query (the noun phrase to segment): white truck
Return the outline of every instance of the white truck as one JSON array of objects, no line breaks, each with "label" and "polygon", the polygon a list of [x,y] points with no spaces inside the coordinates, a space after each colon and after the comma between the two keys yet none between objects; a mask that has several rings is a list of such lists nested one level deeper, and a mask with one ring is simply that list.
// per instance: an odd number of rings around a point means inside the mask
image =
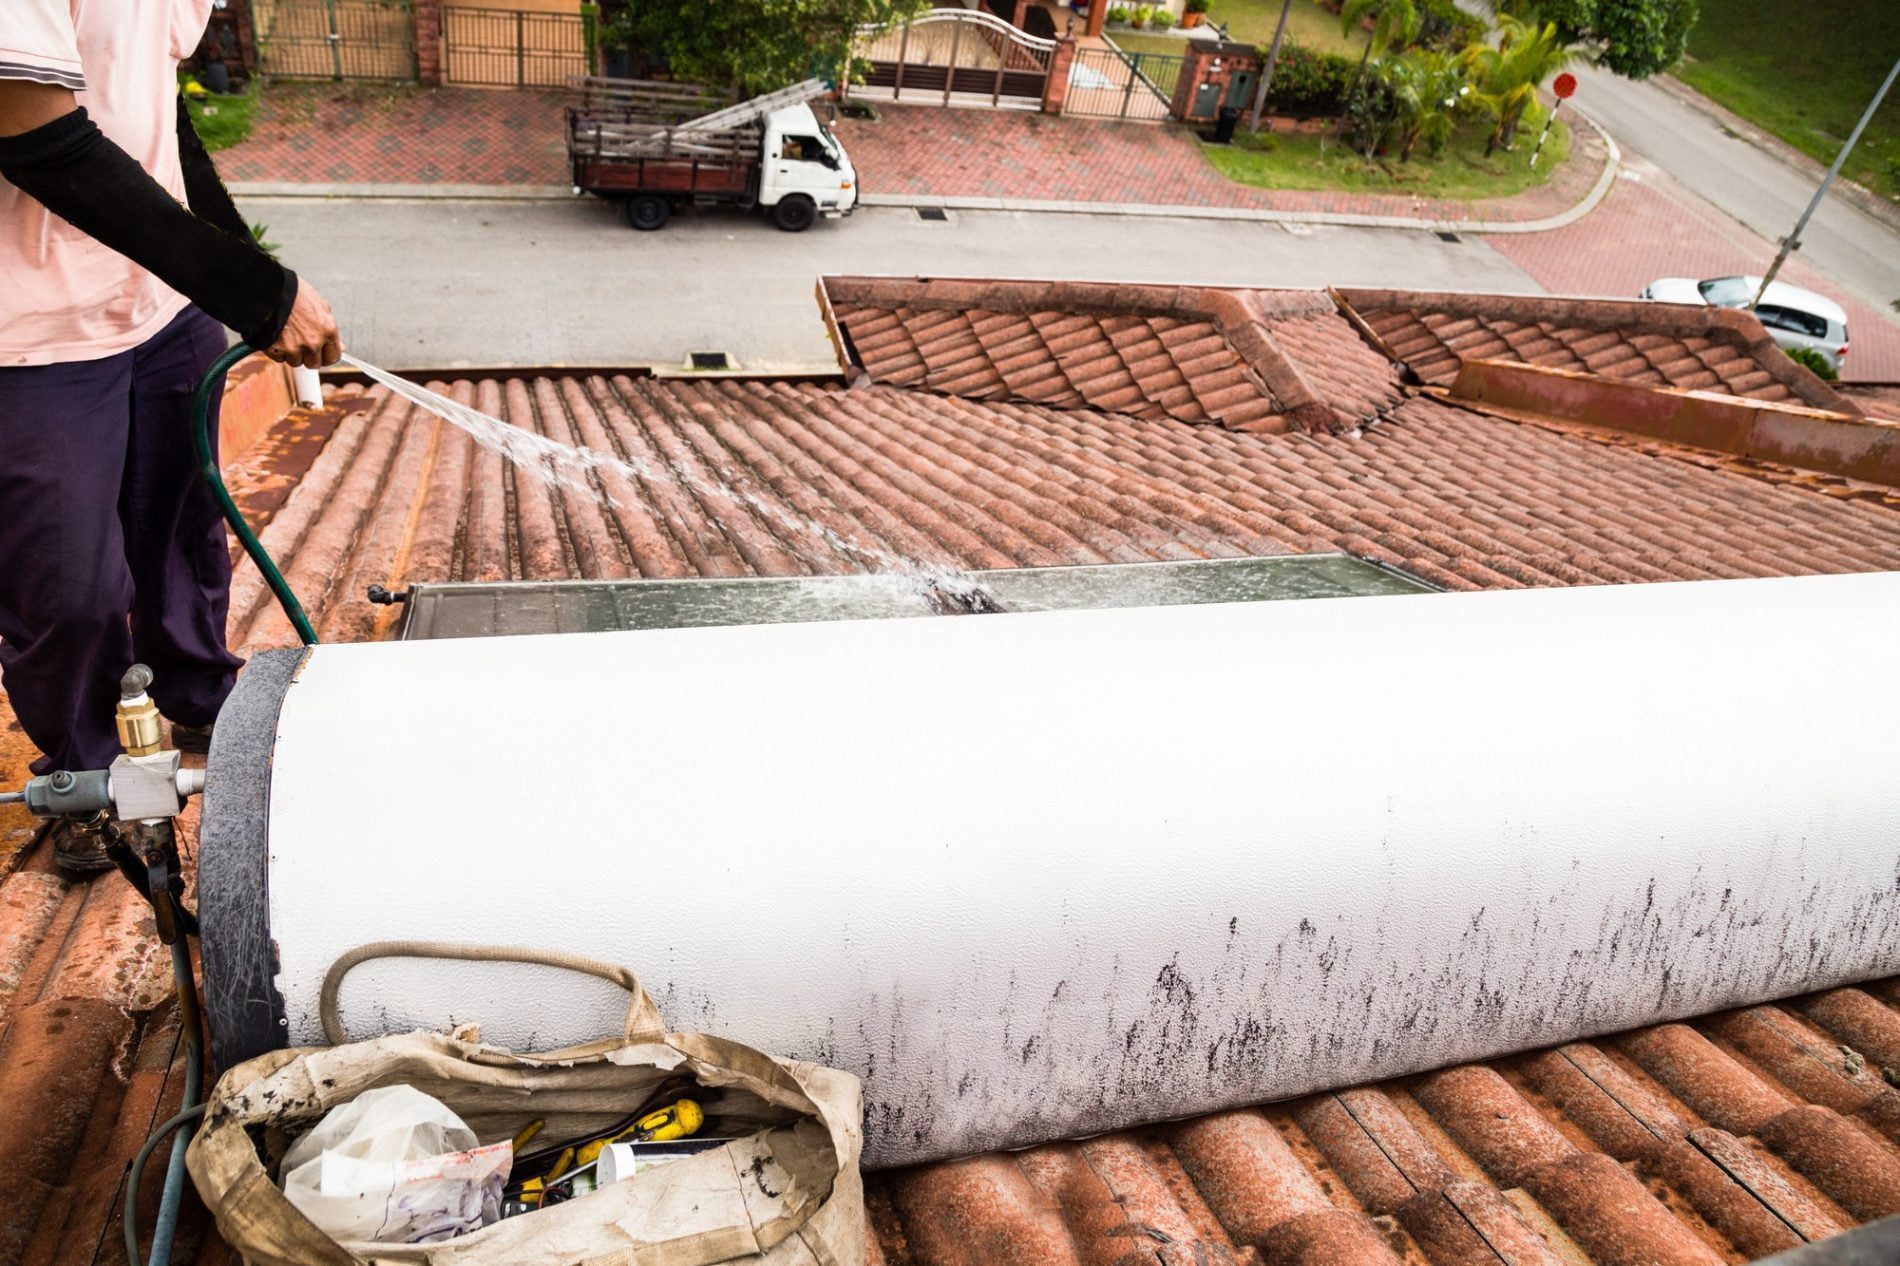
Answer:
[{"label": "white truck", "polygon": [[567,147],[575,190],[623,201],[629,225],[644,232],[660,229],[680,207],[725,204],[765,209],[781,230],[801,232],[819,218],[849,216],[858,203],[857,173],[843,147],[809,105],[827,90],[821,80],[813,80],[738,104],[718,107],[715,92],[694,85],[593,78],[581,81],[581,101],[567,109]]}]

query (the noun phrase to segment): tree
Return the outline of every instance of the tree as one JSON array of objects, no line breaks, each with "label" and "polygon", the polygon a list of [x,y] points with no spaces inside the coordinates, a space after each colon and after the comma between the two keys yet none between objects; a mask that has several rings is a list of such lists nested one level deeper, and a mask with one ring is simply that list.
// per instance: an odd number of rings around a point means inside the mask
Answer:
[{"label": "tree", "polygon": [[663,60],[677,78],[734,89],[748,95],[774,90],[816,75],[837,82],[850,76],[859,27],[906,20],[928,9],[930,0],[631,0],[605,24],[609,46],[634,48]]},{"label": "tree", "polygon": [[1364,85],[1366,66],[1375,52],[1381,54],[1395,42],[1402,47],[1409,45],[1416,37],[1420,26],[1420,16],[1414,0],[1347,0],[1342,10],[1342,33],[1350,34],[1371,17],[1373,24],[1339,120],[1338,133],[1343,133],[1354,104]]},{"label": "tree", "polygon": [[1456,114],[1467,106],[1472,91],[1461,56],[1415,47],[1383,63],[1380,69],[1388,88],[1393,114],[1390,129],[1402,163],[1409,161],[1418,142],[1424,141],[1428,155],[1438,155],[1454,130]]},{"label": "tree", "polygon": [[1460,57],[1470,75],[1476,103],[1491,113],[1497,122],[1487,144],[1487,156],[1499,147],[1510,148],[1524,114],[1535,101],[1538,88],[1554,73],[1576,59],[1579,51],[1564,42],[1555,23],[1533,24],[1508,14],[1499,17],[1497,45],[1473,44]]},{"label": "tree", "polygon": [[1680,60],[1698,17],[1698,0],[1502,0],[1499,11],[1537,23],[1553,22],[1563,43],[1581,46],[1592,62],[1630,79],[1642,79],[1671,68]]},{"label": "tree", "polygon": [[1381,54],[1396,43],[1401,48],[1407,46],[1417,37],[1421,20],[1415,0],[1347,0],[1341,11],[1343,33],[1351,34],[1369,18],[1375,23],[1368,34],[1360,65],[1361,75],[1371,55]]}]

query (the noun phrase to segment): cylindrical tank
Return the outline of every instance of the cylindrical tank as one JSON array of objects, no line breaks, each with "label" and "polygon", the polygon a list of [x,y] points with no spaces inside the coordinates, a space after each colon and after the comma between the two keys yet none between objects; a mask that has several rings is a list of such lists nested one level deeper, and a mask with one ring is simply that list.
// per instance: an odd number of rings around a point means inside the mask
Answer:
[{"label": "cylindrical tank", "polygon": [[[326,646],[259,658],[221,720],[211,762],[202,864],[206,991],[222,1061],[285,1042],[318,1043],[317,987],[340,952],[375,939],[459,940],[559,948],[622,962],[640,972],[675,1029],[715,1031],[775,1053],[843,1066],[866,1079],[868,1164],[896,1164],[1261,1102],[1900,971],[1900,673],[1894,672],[1900,574]],[[616,1032],[624,1002],[600,983],[527,967],[386,963],[359,968],[341,994],[352,1035],[480,1020],[486,1040],[539,1050]]]}]

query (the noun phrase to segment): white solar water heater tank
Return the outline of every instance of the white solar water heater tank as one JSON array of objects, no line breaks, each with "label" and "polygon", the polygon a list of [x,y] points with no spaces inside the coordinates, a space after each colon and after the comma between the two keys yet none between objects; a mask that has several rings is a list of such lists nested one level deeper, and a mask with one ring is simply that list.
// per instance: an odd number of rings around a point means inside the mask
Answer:
[{"label": "white solar water heater tank", "polygon": [[[344,950],[382,939],[458,940],[557,948],[618,961],[639,971],[675,1029],[718,1032],[773,1052],[842,1066],[865,1078],[869,1164],[897,1164],[1273,1100],[1900,971],[1899,573],[1846,576],[335,645],[259,657],[220,723],[204,815],[205,986],[223,1063],[281,1043],[319,1043],[318,982]],[[519,965],[380,963],[358,969],[341,995],[353,1036],[479,1020],[488,1041],[538,1050],[617,1032],[624,1000],[602,983]]]}]

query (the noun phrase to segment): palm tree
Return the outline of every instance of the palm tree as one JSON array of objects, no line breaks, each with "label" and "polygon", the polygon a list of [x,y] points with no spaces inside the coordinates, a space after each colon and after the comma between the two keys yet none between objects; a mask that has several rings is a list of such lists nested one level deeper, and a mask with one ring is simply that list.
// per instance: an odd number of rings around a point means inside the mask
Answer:
[{"label": "palm tree", "polygon": [[1460,56],[1416,47],[1382,63],[1381,71],[1390,92],[1394,111],[1393,125],[1401,163],[1409,160],[1419,141],[1425,142],[1428,154],[1437,155],[1453,132],[1455,114],[1467,106],[1472,91]]},{"label": "palm tree", "polygon": [[1359,68],[1362,75],[1370,56],[1381,54],[1395,43],[1402,47],[1408,46],[1417,36],[1421,20],[1415,0],[1347,0],[1342,9],[1342,33],[1350,34],[1368,18],[1373,20]]},{"label": "palm tree", "polygon": [[1497,122],[1487,144],[1486,154],[1513,145],[1517,129],[1543,82],[1577,58],[1579,53],[1560,39],[1555,23],[1536,24],[1505,14],[1498,19],[1499,44],[1472,44],[1461,56],[1474,84],[1476,101],[1492,114]]},{"label": "palm tree", "polygon": [[1340,116],[1337,133],[1343,133],[1350,107],[1362,88],[1367,64],[1376,51],[1381,54],[1396,41],[1401,47],[1409,45],[1416,37],[1421,23],[1415,0],[1347,0],[1342,10],[1342,34],[1350,34],[1370,17],[1373,21],[1361,59]]}]

